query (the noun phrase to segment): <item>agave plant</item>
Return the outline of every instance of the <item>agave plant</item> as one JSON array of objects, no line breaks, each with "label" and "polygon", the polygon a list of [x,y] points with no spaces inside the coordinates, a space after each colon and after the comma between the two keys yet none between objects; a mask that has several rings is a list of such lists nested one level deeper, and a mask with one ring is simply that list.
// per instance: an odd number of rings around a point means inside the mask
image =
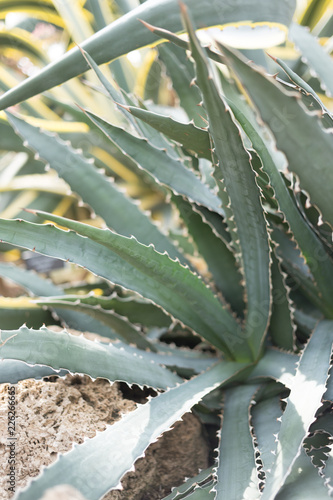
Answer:
[{"label": "agave plant", "polygon": [[[1,382],[16,382],[23,378],[44,376],[60,370],[155,388],[159,394],[100,434],[62,456],[16,496],[21,499],[41,499],[46,489],[61,483],[72,485],[88,498],[97,499],[118,486],[121,479],[150,444],[209,394],[223,413],[220,441],[214,465],[175,489],[166,499],[195,498],[237,499],[328,498],[332,490],[331,412],[332,381],[329,377],[333,338],[333,314],[332,209],[330,195],[333,182],[331,133],[333,117],[311,87],[279,58],[275,59],[292,83],[267,75],[263,69],[248,63],[242,54],[216,41],[214,47],[202,47],[193,26],[214,24],[215,10],[193,1],[193,23],[184,5],[180,6],[187,39],[172,33],[181,29],[178,5],[164,1],[159,10],[150,0],[45,69],[0,98],[3,109],[91,68],[123,114],[123,129],[88,109],[80,108],[91,130],[131,159],[138,176],[168,199],[179,224],[167,234],[86,157],[58,136],[40,129],[13,112],[7,112],[8,120],[28,149],[36,152],[107,225],[103,228],[36,209],[32,213],[46,223],[0,219],[1,241],[87,268],[102,281],[123,290],[122,295],[69,294],[32,272],[2,263],[0,273],[30,290],[36,296],[34,307],[42,314],[45,306],[54,309],[67,324],[107,336],[114,341],[108,344],[45,328],[14,328],[1,331]],[[168,116],[110,84],[98,65],[140,45],[151,43],[159,38],[173,43],[160,45],[160,54],[191,122],[178,121],[176,116]],[[180,349],[163,341],[165,333],[172,339],[179,324],[189,339],[202,339],[196,350]],[[318,44],[317,73],[324,86],[329,87],[328,73],[333,66]],[[316,40],[301,28],[293,27],[293,37],[304,43],[305,57]],[[249,19],[246,9],[238,14],[226,3],[220,12],[223,20],[229,12],[233,22]],[[118,42],[123,25],[136,27],[137,40]],[[281,23],[290,20],[289,4],[280,2]],[[272,21],[272,6],[265,3],[264,21]],[[111,54],[104,44],[115,40]],[[253,7],[251,2],[241,2],[241,7]]]}]

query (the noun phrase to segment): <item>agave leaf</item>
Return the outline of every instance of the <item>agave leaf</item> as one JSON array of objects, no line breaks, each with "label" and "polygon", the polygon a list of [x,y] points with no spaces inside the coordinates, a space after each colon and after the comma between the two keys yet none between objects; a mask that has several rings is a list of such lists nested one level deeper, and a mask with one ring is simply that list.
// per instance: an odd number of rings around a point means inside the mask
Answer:
[{"label": "agave leaf", "polygon": [[270,56],[283,70],[294,84],[301,89],[305,91],[306,95],[314,97],[311,101],[311,107],[317,106],[314,109],[321,109],[325,110],[325,118],[322,116],[323,122],[326,118],[325,125],[329,128],[333,126],[333,120],[331,114],[327,109],[311,86],[306,82],[285,63],[282,59],[274,57],[270,55]]},{"label": "agave leaf", "polygon": [[271,470],[274,460],[274,456],[272,452],[276,449],[276,438],[275,436],[278,432],[280,428],[280,423],[278,419],[281,417],[282,411],[279,396],[261,401],[252,407],[252,421],[260,455],[260,460],[263,466],[263,470],[268,472]]},{"label": "agave leaf", "polygon": [[328,455],[325,465],[324,469],[322,471],[325,480],[325,484],[328,488],[330,498],[332,496],[333,486],[333,450],[331,446],[331,449]]},{"label": "agave leaf", "polygon": [[187,480],[180,486],[172,489],[172,492],[167,496],[162,499],[164,500],[180,500],[187,497],[193,490],[197,485],[200,486],[208,481],[212,476],[214,468],[212,465],[211,467],[202,471],[196,476]]},{"label": "agave leaf", "polygon": [[189,33],[192,55],[196,63],[197,83],[203,95],[204,104],[209,118],[209,129],[215,145],[215,151],[219,161],[219,165],[215,170],[215,176],[219,183],[223,179],[230,201],[241,249],[241,254],[240,258],[243,266],[246,284],[247,304],[247,310],[244,329],[244,335],[252,352],[253,360],[259,356],[266,331],[270,312],[270,290],[269,251],[268,236],[265,218],[260,201],[260,194],[251,165],[249,154],[245,149],[240,136],[239,130],[233,120],[229,110],[223,102],[213,81],[206,56],[197,39],[187,16],[184,14],[185,24]]},{"label": "agave leaf", "polygon": [[[7,278],[17,283],[33,294],[40,297],[51,296],[60,296],[65,294],[62,288],[55,285],[49,280],[42,278],[34,272],[21,268],[7,264],[0,263],[0,276]],[[73,311],[69,311],[55,308],[57,315],[65,321],[68,326],[77,330],[94,332],[111,339],[117,339],[116,335],[110,331],[110,329],[98,321],[84,314]]]},{"label": "agave leaf", "polygon": [[[199,373],[208,369],[218,362],[220,358],[208,356],[205,354],[198,351],[197,356],[191,356],[192,352],[188,350],[183,351],[178,348],[173,348],[165,349],[162,343],[156,343],[156,348],[158,348],[160,352],[155,352],[143,351],[132,346],[125,345],[127,352],[132,353],[137,356],[142,357],[148,362],[152,362],[160,365],[165,366],[174,371],[181,376],[189,377],[195,374]],[[121,347],[122,343],[118,343],[117,346]]]},{"label": "agave leaf", "polygon": [[40,476],[32,481],[27,489],[18,495],[18,500],[37,500],[42,497],[46,489],[58,484],[66,483],[78,489],[84,496],[88,496],[92,500],[97,500],[110,490],[116,488],[124,474],[131,468],[135,460],[143,454],[148,446],[167,430],[207,394],[219,386],[227,384],[242,377],[243,364],[232,363],[220,363],[208,371],[154,398],[127,415],[103,432],[75,447],[68,453],[59,457],[55,463],[43,471]]},{"label": "agave leaf", "polygon": [[[91,56],[85,51],[81,49],[82,54],[88,63],[92,70],[93,70],[105,89],[110,98],[114,101],[123,105],[126,105],[126,101],[123,97],[123,95],[116,86],[109,82],[105,75],[99,68]],[[129,121],[136,128],[136,124],[134,120],[130,118],[128,114],[124,112],[124,115],[127,121]],[[122,108],[119,109],[122,111]]]},{"label": "agave leaf", "polygon": [[[133,50],[157,42],[157,37],[143,26],[138,19],[154,24],[158,19],[163,23],[162,27],[175,32],[183,30],[179,14],[179,8],[177,0],[164,0],[158,3],[154,0],[148,0],[91,37],[82,44],[82,48],[88,52],[95,61],[99,65],[117,58]],[[263,0],[259,2],[240,0],[231,4],[220,2],[213,6],[209,1],[195,0],[186,0],[189,5],[196,24],[202,28],[212,26],[250,20],[255,23],[265,21],[289,25],[295,8],[295,1],[282,0],[278,3],[268,3]],[[3,109],[60,84],[82,73],[88,69],[87,63],[83,60],[78,48],[73,48],[57,61],[47,66],[37,75],[32,76],[16,88],[0,98],[0,108]],[[133,34],[124,38],[124,32]]]},{"label": "agave leaf", "polygon": [[313,500],[314,498],[320,500],[326,500],[330,497],[325,487],[323,479],[319,475],[317,468],[313,466],[310,459],[307,455],[303,448],[302,449],[300,455],[295,462],[290,475],[285,485],[274,498],[277,500]]},{"label": "agave leaf", "polygon": [[63,231],[53,226],[32,224],[24,221],[14,221],[0,220],[0,228],[3,241],[32,249],[38,252],[74,262],[89,269],[96,274],[124,287],[135,291],[165,309],[165,311],[184,323],[231,356],[237,352],[237,356],[242,356],[242,339],[237,335],[238,324],[229,312],[222,307],[218,300],[202,281],[188,269],[173,261],[166,255],[159,254],[151,247],[146,247],[135,240],[118,235],[108,230],[99,230],[90,226],[48,214],[48,218],[82,233],[83,237],[78,234]]},{"label": "agave leaf", "polygon": [[253,370],[250,376],[250,381],[253,383],[263,380],[264,381],[271,378],[289,388],[291,387],[296,368],[296,364],[299,360],[299,356],[281,351],[275,348],[268,348],[263,358],[262,357]]},{"label": "agave leaf", "polygon": [[[283,267],[293,279],[295,283],[293,290],[301,289],[303,294],[321,311],[330,319],[332,316],[332,305],[323,300],[317,287],[313,279],[313,277],[298,248],[294,240],[289,237],[285,232],[272,224],[272,238],[278,245],[276,248],[276,255],[282,259]],[[324,257],[326,260],[327,254]]]},{"label": "agave leaf", "polygon": [[[142,137],[145,138],[156,147],[160,149],[166,149],[169,156],[176,160],[182,158],[185,163],[189,160],[184,156],[184,153],[181,147],[169,140],[163,132],[153,127],[149,124],[142,120],[138,120],[134,118],[134,114],[131,119],[134,119]],[[131,116],[127,109],[131,106],[138,110],[137,106],[140,106],[139,110],[140,109],[148,111],[145,105],[141,100],[135,101],[127,94],[122,91],[127,104],[127,106],[121,106],[128,116]],[[168,109],[174,109],[173,107]]]},{"label": "agave leaf", "polygon": [[317,324],[319,320],[319,319],[323,319],[322,315],[319,315],[319,318],[311,315],[312,314],[308,314],[302,310],[296,309],[294,312],[294,317],[296,322],[299,329],[304,332],[308,336],[312,333]]},{"label": "agave leaf", "polygon": [[236,118],[251,141],[255,149],[261,158],[263,171],[268,175],[271,185],[274,190],[279,206],[281,212],[283,213],[296,240],[314,277],[314,279],[319,289],[319,293],[323,298],[329,309],[333,293],[333,262],[326,250],[323,244],[304,219],[295,204],[289,193],[282,176],[274,162],[264,142],[259,134],[243,113],[234,106],[232,108]]},{"label": "agave leaf", "polygon": [[71,187],[75,191],[92,207],[97,214],[104,218],[106,224],[122,234],[129,236],[134,235],[145,244],[153,243],[158,251],[167,251],[171,257],[177,257],[183,260],[182,256],[163,233],[162,234],[146,215],[142,213],[136,204],[122,193],[117,186],[100,173],[85,157],[58,138],[36,128],[15,116],[8,114],[9,119],[20,135],[28,142],[29,146],[39,154]]},{"label": "agave leaf", "polygon": [[187,495],[181,498],[184,498],[192,500],[213,500],[215,497],[215,493],[211,489],[213,485],[213,482],[210,482],[210,483],[206,485],[201,487],[201,486],[196,487],[194,490]]},{"label": "agave leaf", "polygon": [[103,309],[97,306],[92,306],[88,304],[82,304],[79,299],[73,303],[69,303],[65,300],[51,298],[53,299],[46,301],[36,301],[37,304],[43,304],[52,307],[56,307],[62,309],[66,309],[74,311],[82,312],[103,323],[116,333],[119,340],[128,344],[133,344],[142,349],[150,349],[154,352],[156,350],[155,346],[144,336],[140,330],[140,328],[133,325],[125,318],[112,311],[103,310]]},{"label": "agave leaf", "polygon": [[64,376],[69,372],[66,370],[62,370],[58,371],[46,366],[30,366],[27,364],[25,362],[13,359],[4,359],[0,361],[0,383],[2,384],[6,383],[15,384],[21,380],[24,380],[32,378],[35,379],[41,379],[53,375]]},{"label": "agave leaf", "polygon": [[219,213],[224,213],[220,207],[221,203],[217,196],[197,178],[195,174],[184,165],[181,161],[177,161],[171,158],[166,152],[155,147],[146,140],[134,136],[122,129],[114,126],[88,111],[85,111],[94,124],[98,126],[111,141],[119,148],[127,154],[145,171],[149,173],[155,180],[169,187],[176,193],[181,194],[202,205],[206,206]]},{"label": "agave leaf", "polygon": [[196,210],[200,213],[202,217],[213,229],[221,238],[224,241],[226,245],[231,244],[231,238],[225,222],[222,217],[218,214],[209,210],[205,207],[200,206],[196,206]]},{"label": "agave leaf", "polygon": [[172,199],[179,211],[182,218],[187,226],[189,233],[192,237],[197,247],[199,252],[204,258],[217,286],[226,300],[231,305],[235,312],[242,314],[244,309],[243,294],[243,289],[241,285],[241,275],[237,267],[237,264],[234,256],[230,249],[212,228],[202,217],[201,213],[196,211],[196,207],[180,197],[174,197]]},{"label": "agave leaf", "polygon": [[290,37],[298,50],[300,50],[302,57],[320,80],[322,84],[322,88],[327,91],[331,97],[333,94],[333,63],[329,53],[326,52],[313,35],[309,32],[308,28],[293,23],[290,30]]},{"label": "agave leaf", "polygon": [[30,298],[23,297],[19,298],[14,298],[0,297],[0,312],[1,322],[0,320],[1,329],[9,330],[19,328],[22,324],[26,324],[31,327],[38,328],[45,324],[49,324],[54,322],[51,314],[49,310],[46,310],[32,302]]},{"label": "agave leaf", "polygon": [[[270,128],[275,136],[278,148],[285,153],[289,164],[288,169],[298,176],[301,187],[309,193],[311,201],[319,208],[325,220],[333,226],[333,212],[330,200],[331,187],[333,180],[333,174],[330,166],[333,153],[333,144],[331,133],[323,129],[316,114],[311,114],[299,103],[300,95],[293,92],[288,92],[272,78],[265,75],[259,70],[249,66],[242,56],[224,46],[220,48],[227,58],[230,65],[240,79],[260,113],[263,120]],[[325,178],[325,184],[321,180]]]},{"label": "agave leaf", "polygon": [[295,346],[295,328],[293,316],[293,309],[291,301],[289,297],[289,291],[285,282],[285,277],[281,269],[281,265],[273,250],[272,255],[272,265],[271,269],[272,273],[272,285],[273,289],[272,294],[272,312],[269,330],[274,344],[283,349],[293,351]]},{"label": "agave leaf", "polygon": [[250,416],[249,413],[252,400],[258,386],[240,386],[226,391],[225,394],[221,439],[219,447],[219,465],[216,470],[217,482],[214,489],[217,491],[216,500],[221,500],[227,498],[241,499],[246,498],[259,498],[259,482],[255,458],[255,449],[249,421]]},{"label": "agave leaf", "polygon": [[[170,318],[162,312],[163,311],[147,301],[138,297],[133,298],[131,297],[120,297],[115,293],[109,297],[97,296],[92,294],[86,295],[67,295],[58,297],[54,295],[48,299],[43,300],[39,303],[54,307],[56,301],[60,301],[68,303],[86,305],[94,307],[99,307],[106,311],[111,310],[124,317],[127,317],[131,323],[136,323],[140,325],[147,326],[167,327],[170,326]],[[0,266],[0,276],[1,274],[1,264]]]},{"label": "agave leaf", "polygon": [[194,123],[198,127],[206,127],[206,114],[204,109],[200,106],[201,100],[201,96],[197,87],[192,85],[192,81],[195,76],[193,63],[188,59],[186,53],[180,48],[172,44],[163,44],[159,46],[159,56],[165,65],[167,73],[171,79],[173,87],[179,98],[181,107],[185,110],[188,116]]},{"label": "agave leaf", "polygon": [[319,323],[303,352],[292,383],[290,395],[287,399],[287,406],[281,419],[281,427],[279,432],[275,459],[271,474],[267,475],[266,484],[263,495],[262,500],[273,499],[281,489],[292,471],[294,465],[302,450],[302,444],[315,417],[316,412],[321,405],[321,400],[324,393],[329,369],[333,338],[333,322],[325,320]]},{"label": "agave leaf", "polygon": [[327,382],[327,389],[324,395],[323,399],[325,400],[332,401],[333,403],[333,368],[331,368],[330,373],[330,375]]},{"label": "agave leaf", "polygon": [[136,107],[132,106],[127,106],[127,111],[137,118],[144,121],[148,124],[167,136],[173,140],[178,142],[184,146],[185,148],[198,154],[198,156],[211,160],[212,155],[210,142],[208,132],[190,123],[182,123],[170,117]]},{"label": "agave leaf", "polygon": [[72,335],[65,331],[61,332],[55,332],[44,327],[37,330],[22,327],[17,330],[1,330],[1,342],[0,353],[1,359],[16,359],[31,364],[47,365],[55,369],[66,369],[73,373],[86,374],[93,378],[101,377],[113,381],[122,381],[132,384],[145,385],[157,388],[166,388],[181,382],[180,378],[165,368],[143,357],[135,356],[131,351],[127,351],[125,346],[118,348],[112,344],[105,344],[91,341],[85,338]]}]

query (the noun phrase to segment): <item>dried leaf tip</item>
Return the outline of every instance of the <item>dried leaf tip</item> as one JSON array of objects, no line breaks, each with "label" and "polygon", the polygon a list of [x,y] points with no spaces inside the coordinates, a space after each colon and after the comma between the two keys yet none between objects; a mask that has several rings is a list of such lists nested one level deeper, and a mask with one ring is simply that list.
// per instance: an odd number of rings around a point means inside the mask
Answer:
[{"label": "dried leaf tip", "polygon": [[156,28],[152,25],[145,21],[139,18],[137,18],[138,20],[139,21],[149,30],[154,33]]}]

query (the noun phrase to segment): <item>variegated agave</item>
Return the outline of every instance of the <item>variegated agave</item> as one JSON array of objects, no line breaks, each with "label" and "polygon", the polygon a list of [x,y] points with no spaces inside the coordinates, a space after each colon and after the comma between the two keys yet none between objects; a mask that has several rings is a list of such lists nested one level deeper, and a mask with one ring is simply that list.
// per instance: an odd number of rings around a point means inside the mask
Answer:
[{"label": "variegated agave", "polygon": [[[147,447],[195,405],[211,396],[219,406],[223,395],[223,421],[216,465],[174,489],[167,499],[321,499],[330,496],[333,458],[329,447],[332,434],[331,404],[333,389],[329,375],[333,337],[332,203],[333,169],[332,117],[312,88],[281,60],[276,59],[292,83],[269,76],[228,47],[217,43],[214,49],[201,47],[185,7],[181,6],[183,21],[189,36],[188,41],[146,22],[159,22],[150,0],[129,18],[145,17],[145,24],[135,24],[142,45],[160,37],[174,43],[161,46],[160,54],[180,96],[181,103],[193,122],[185,123],[145,107],[133,97],[111,85],[97,65],[134,47],[115,45],[109,55],[99,53],[100,40],[117,40],[120,23],[84,44],[86,50],[76,50],[0,98],[3,109],[84,71],[88,63],[122,112],[125,128],[119,128],[87,109],[76,112],[94,132],[130,158],[137,174],[156,191],[167,193],[187,233],[166,235],[86,157],[56,136],[39,129],[13,113],[7,113],[8,119],[27,147],[36,152],[105,222],[113,231],[37,210],[33,214],[56,225],[4,219],[0,220],[1,241],[78,264],[103,279],[130,291],[127,296],[65,295],[61,289],[30,272],[1,263],[0,275],[13,279],[40,297],[37,304],[54,308],[67,323],[85,331],[87,314],[91,316],[90,328],[119,342],[108,345],[43,328],[10,330],[1,332],[1,383],[50,373],[50,367],[159,389],[158,395],[111,427],[61,457],[17,496],[21,499],[40,499],[46,489],[61,482],[73,485],[89,499],[98,499],[117,484]],[[332,86],[333,63],[308,32],[294,25],[292,35],[327,90]],[[195,331],[210,348],[210,353],[179,349],[160,340],[156,327],[170,328],[171,322],[180,324],[191,337]],[[209,272],[198,272],[191,252],[205,260]],[[196,23],[200,22],[200,3],[193,2]],[[33,366],[20,365],[20,376],[16,373],[19,360]],[[171,27],[176,31],[180,29],[178,18]],[[184,55],[190,52],[196,69]]]}]

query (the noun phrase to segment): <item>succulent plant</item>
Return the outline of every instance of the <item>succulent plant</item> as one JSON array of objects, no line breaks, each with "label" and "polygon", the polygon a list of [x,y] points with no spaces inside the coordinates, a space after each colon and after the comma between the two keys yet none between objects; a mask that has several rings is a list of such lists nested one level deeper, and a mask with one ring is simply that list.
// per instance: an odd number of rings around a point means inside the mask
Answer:
[{"label": "succulent plant", "polygon": [[[44,314],[44,307],[53,308],[68,325],[102,334],[113,341],[108,344],[42,328],[15,327],[1,332],[0,382],[16,382],[22,378],[44,376],[60,370],[155,388],[158,394],[103,432],[63,455],[16,496],[20,499],[40,499],[47,488],[62,483],[73,486],[89,499],[98,499],[117,485],[145,449],[195,405],[207,412],[209,396],[223,415],[219,446],[214,465],[175,489],[166,499],[323,499],[332,494],[332,380],[330,374],[333,337],[333,276],[332,243],[333,208],[330,201],[333,178],[332,115],[309,84],[279,58],[274,58],[291,83],[249,63],[242,54],[218,41],[211,47],[201,46],[194,26],[211,25],[217,11],[223,20],[228,12],[235,23],[246,19],[252,4],[266,8],[262,20],[278,19],[288,25],[293,10],[287,2],[280,2],[278,9],[265,2],[240,2],[239,16],[227,1],[219,12],[202,2],[188,2],[194,21],[182,3],[181,15],[188,38],[178,36],[181,20],[177,2],[149,0],[53,64],[0,97],[0,107],[5,108],[73,77],[90,67],[123,115],[123,129],[82,106],[77,113],[97,136],[129,159],[141,181],[164,196],[179,224],[168,234],[83,154],[57,135],[39,128],[12,111],[5,114],[27,149],[34,151],[105,223],[105,228],[35,209],[28,213],[48,223],[0,219],[1,242],[77,264],[123,292],[110,295],[68,293],[32,272],[1,263],[0,275],[20,283],[35,295],[34,307]],[[98,65],[158,38],[172,43],[161,45],[160,56],[177,90],[182,106],[192,121],[184,123],[109,83]],[[304,28],[293,25],[291,35],[309,61],[314,45],[319,55],[313,62],[320,81],[329,90],[333,62]],[[163,341],[168,334],[173,341],[178,325],[189,339],[201,341],[195,350],[178,348]],[[121,36],[123,25],[136,30],[136,37],[125,39]]]}]

